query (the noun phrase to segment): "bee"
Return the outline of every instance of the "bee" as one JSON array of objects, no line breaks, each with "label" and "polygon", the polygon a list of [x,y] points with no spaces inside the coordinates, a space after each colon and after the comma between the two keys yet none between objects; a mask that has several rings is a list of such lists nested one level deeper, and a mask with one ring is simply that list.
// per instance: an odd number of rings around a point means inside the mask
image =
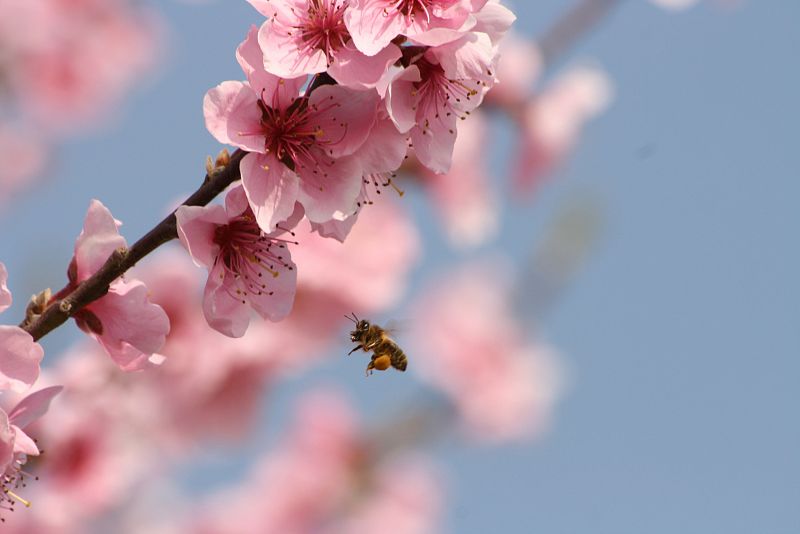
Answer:
[{"label": "bee", "polygon": [[355,323],[355,330],[351,331],[350,337],[352,342],[359,343],[347,354],[349,355],[362,348],[365,352],[373,352],[371,359],[366,369],[366,376],[370,375],[376,369],[382,371],[392,367],[399,371],[405,371],[407,367],[407,358],[402,350],[389,336],[386,330],[381,327],[366,320],[360,319],[353,313],[353,317],[345,316]]}]

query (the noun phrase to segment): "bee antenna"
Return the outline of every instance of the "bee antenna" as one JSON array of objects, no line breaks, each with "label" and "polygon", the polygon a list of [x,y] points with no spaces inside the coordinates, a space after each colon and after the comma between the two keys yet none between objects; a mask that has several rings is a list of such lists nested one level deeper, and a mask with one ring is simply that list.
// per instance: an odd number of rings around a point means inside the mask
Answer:
[{"label": "bee antenna", "polygon": [[347,319],[352,321],[357,324],[358,322],[358,320],[354,312],[350,312],[353,314],[353,318],[348,315],[344,315]]}]

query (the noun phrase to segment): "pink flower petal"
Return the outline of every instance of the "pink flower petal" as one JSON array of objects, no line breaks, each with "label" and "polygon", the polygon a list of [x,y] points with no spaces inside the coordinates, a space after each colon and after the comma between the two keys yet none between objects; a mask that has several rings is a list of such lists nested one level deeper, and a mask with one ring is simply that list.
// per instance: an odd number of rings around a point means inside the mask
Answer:
[{"label": "pink flower petal", "polygon": [[271,0],[273,11],[269,20],[262,25],[258,34],[258,41],[263,51],[265,70],[278,76],[289,78],[323,72],[327,69],[327,57],[323,48],[302,48],[304,36],[298,28],[304,22],[302,12],[308,10],[308,2],[304,0]]},{"label": "pink flower petal", "polygon": [[394,171],[399,168],[406,156],[408,150],[407,135],[399,132],[392,121],[387,116],[378,120],[373,127],[368,138],[358,151],[357,155],[361,163],[364,174]]},{"label": "pink flower petal", "polygon": [[233,274],[226,272],[222,262],[218,262],[210,272],[205,288],[203,300],[203,309],[206,320],[211,327],[227,336],[236,338],[244,336],[249,324],[251,309],[244,300],[234,298],[229,287]]},{"label": "pink flower petal", "polygon": [[273,231],[278,223],[287,219],[294,211],[298,194],[299,180],[297,175],[272,155],[248,154],[242,161],[240,166],[243,186],[257,222],[262,229],[267,232]]},{"label": "pink flower petal", "polygon": [[365,54],[372,56],[377,54],[385,47],[390,44],[391,40],[400,33],[403,27],[399,14],[396,10],[387,14],[385,8],[386,3],[381,0],[354,0],[345,14],[345,23],[356,47]]},{"label": "pink flower petal", "polygon": [[0,329],[0,390],[9,389],[18,392],[24,392],[35,382],[39,375],[40,369],[40,363],[44,354],[42,347],[34,341],[30,334],[18,327],[2,325]]},{"label": "pink flower petal", "polygon": [[278,108],[286,108],[298,97],[299,93],[307,78],[305,75],[291,79],[281,78],[267,72],[264,67],[264,54],[259,44],[259,30],[253,25],[246,38],[237,49],[236,56],[239,63],[246,75],[252,89],[257,98],[263,98],[269,107]]},{"label": "pink flower petal", "polygon": [[0,261],[0,312],[6,310],[12,303],[12,296],[7,286],[7,281],[8,275],[7,270],[4,264]]},{"label": "pink flower petal", "polygon": [[214,243],[214,234],[218,225],[225,224],[228,220],[225,209],[219,205],[201,206],[180,206],[176,212],[177,228],[180,241],[189,252],[195,264],[202,267],[211,268],[214,264],[215,259],[220,247]]},{"label": "pink flower petal", "polygon": [[77,264],[77,281],[81,282],[99,270],[113,252],[119,248],[126,246],[126,240],[119,234],[118,229],[121,223],[114,218],[109,210],[99,200],[92,200],[87,212],[82,232],[76,240],[74,257]]},{"label": "pink flower petal", "polygon": [[221,143],[236,146],[245,150],[260,152],[264,151],[264,139],[261,131],[260,112],[257,103],[257,96],[249,86],[241,82],[235,81],[226,81],[206,93],[203,107],[206,126],[210,133]]},{"label": "pink flower petal", "polygon": [[358,91],[335,85],[326,85],[316,89],[309,98],[309,106],[317,109],[318,113],[314,120],[314,124],[322,129],[322,134],[319,140],[320,144],[326,145],[326,153],[335,158],[352,154],[361,147],[369,134],[377,115],[377,107],[380,100],[376,92],[372,91]]},{"label": "pink flower petal", "polygon": [[413,84],[422,80],[420,74],[418,67],[412,65],[408,68],[395,74],[395,78],[391,81],[388,87],[388,93],[385,103],[387,111],[400,132],[407,132],[416,125],[416,109],[418,102],[417,93]]},{"label": "pink flower petal", "polygon": [[11,423],[20,428],[24,429],[35,420],[46,413],[53,398],[62,391],[63,386],[52,386],[37,391],[27,396],[16,405],[9,414],[8,418]]},{"label": "pink flower petal", "polygon": [[161,307],[149,302],[148,291],[145,285],[139,281],[127,281],[120,279],[113,283],[107,295],[87,307],[88,310],[95,314],[102,324],[102,333],[95,336],[116,363],[125,371],[137,370],[147,366],[151,355],[161,349],[169,329],[169,320]]},{"label": "pink flower petal", "polygon": [[441,116],[436,120],[431,120],[427,129],[420,127],[412,129],[411,134],[412,144],[417,157],[421,163],[431,170],[437,173],[443,173],[448,171],[451,165],[453,148],[455,143],[457,119],[454,114],[449,116]]},{"label": "pink flower petal", "polygon": [[14,444],[14,454],[39,455],[40,452],[34,440],[27,435],[21,428],[11,425],[15,433]]},{"label": "pink flower petal", "polygon": [[313,222],[323,222],[335,218],[343,219],[355,211],[357,198],[361,189],[362,171],[357,156],[349,156],[335,160],[334,164],[326,166],[320,165],[320,169],[301,169],[301,181],[297,196],[298,200],[304,207],[307,218]]},{"label": "pink flower petal", "polygon": [[328,73],[341,85],[356,89],[371,89],[377,86],[386,72],[402,55],[400,50],[395,44],[390,44],[375,55],[368,56],[354,48],[345,47],[338,51],[334,60],[328,69]]},{"label": "pink flower petal", "polygon": [[15,431],[11,426],[7,414],[0,407],[0,473],[4,473],[9,465],[13,461],[14,455],[14,447]]}]

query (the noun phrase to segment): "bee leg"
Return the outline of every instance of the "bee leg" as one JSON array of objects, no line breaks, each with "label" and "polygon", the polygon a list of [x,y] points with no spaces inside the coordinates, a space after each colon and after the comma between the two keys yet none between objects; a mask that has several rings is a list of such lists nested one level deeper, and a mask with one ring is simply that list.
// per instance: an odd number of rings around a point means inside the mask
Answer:
[{"label": "bee leg", "polygon": [[353,349],[347,354],[350,355],[354,352],[360,349],[362,349],[364,348],[362,344],[361,346],[360,344]]}]

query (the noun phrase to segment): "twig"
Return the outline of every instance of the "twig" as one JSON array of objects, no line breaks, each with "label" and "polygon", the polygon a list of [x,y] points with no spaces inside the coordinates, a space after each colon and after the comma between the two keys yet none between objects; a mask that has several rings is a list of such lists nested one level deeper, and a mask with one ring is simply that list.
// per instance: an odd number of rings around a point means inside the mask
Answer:
[{"label": "twig", "polygon": [[[177,238],[175,210],[145,235],[128,248],[118,249],[111,255],[100,269],[62,298],[58,298],[51,301],[41,315],[29,321],[23,321],[20,327],[27,331],[36,341],[68,320],[73,315],[87,305],[105,295],[108,291],[110,284],[143,258],[165,243]],[[240,178],[239,165],[246,152],[237,149],[231,156],[230,162],[223,168],[215,171],[210,175],[206,175],[203,184],[181,205],[194,206],[205,206],[232,183]]]}]

